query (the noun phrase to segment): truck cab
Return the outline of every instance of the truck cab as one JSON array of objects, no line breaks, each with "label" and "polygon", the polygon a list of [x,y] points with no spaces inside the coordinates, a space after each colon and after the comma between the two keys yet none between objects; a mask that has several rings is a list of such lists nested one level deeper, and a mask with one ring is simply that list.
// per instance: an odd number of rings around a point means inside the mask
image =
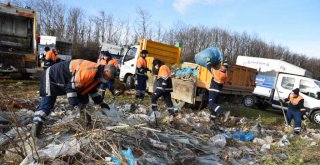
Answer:
[{"label": "truck cab", "polygon": [[121,60],[121,62],[119,78],[121,82],[125,82],[127,88],[130,89],[134,87],[134,75],[136,71],[136,64],[140,53],[139,48],[140,50],[139,45],[134,45],[136,46],[131,46],[127,51]]},{"label": "truck cab", "polygon": [[[310,113],[310,117],[315,123],[320,124],[320,81],[311,78],[299,76],[300,75],[295,75],[283,73],[279,73],[276,84],[276,88],[278,89],[280,97],[280,99],[284,99],[287,98],[292,91],[293,89],[298,88],[300,89],[300,94],[304,99],[304,105],[309,112]],[[277,94],[274,94],[273,97],[272,107],[277,108],[281,108],[279,104],[279,98]]]},{"label": "truck cab", "polygon": [[[146,50],[149,52],[147,58],[146,56],[147,66],[151,71],[152,69],[152,63],[154,59],[158,59],[164,62],[165,64],[170,66],[175,64],[179,64],[180,62],[181,48],[175,46],[157,42],[145,39],[140,39],[139,45],[134,45],[128,48],[128,49],[125,54],[121,60],[120,74],[119,77],[120,81],[125,83],[128,90],[134,87],[134,77],[136,70],[136,64],[138,59],[140,55],[141,50]],[[149,92],[153,92],[153,86],[154,76],[148,72],[148,76],[149,78],[147,84],[147,88]]]}]

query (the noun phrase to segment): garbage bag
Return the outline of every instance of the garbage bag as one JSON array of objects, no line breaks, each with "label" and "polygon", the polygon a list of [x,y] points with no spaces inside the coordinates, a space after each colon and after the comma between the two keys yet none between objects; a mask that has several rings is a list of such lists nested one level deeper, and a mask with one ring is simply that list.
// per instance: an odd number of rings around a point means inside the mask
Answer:
[{"label": "garbage bag", "polygon": [[187,68],[179,69],[178,69],[174,71],[174,75],[179,76],[183,76],[187,77],[194,76],[198,76],[199,72],[198,69],[194,69],[190,67],[185,67]]},{"label": "garbage bag", "polygon": [[255,137],[254,133],[251,131],[246,134],[243,133],[239,131],[235,131],[232,136],[233,140],[238,141],[240,140],[246,142],[253,140]]},{"label": "garbage bag", "polygon": [[210,47],[203,50],[195,55],[195,62],[199,65],[206,67],[207,61],[208,56],[211,60],[213,66],[220,64],[223,60],[223,56],[222,53],[219,48]]},{"label": "garbage bag", "polygon": [[[129,147],[128,150],[125,150],[121,151],[121,155],[125,158],[128,165],[135,165],[135,159],[131,149]],[[111,157],[111,162],[115,164],[119,165],[121,164],[121,160],[119,160],[119,159],[115,157]]]}]

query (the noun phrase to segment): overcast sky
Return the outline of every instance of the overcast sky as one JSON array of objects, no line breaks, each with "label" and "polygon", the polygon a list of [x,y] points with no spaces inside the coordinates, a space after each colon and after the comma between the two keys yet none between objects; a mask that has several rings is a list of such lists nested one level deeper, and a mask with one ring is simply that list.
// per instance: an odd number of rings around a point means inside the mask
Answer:
[{"label": "overcast sky", "polygon": [[188,25],[204,25],[210,27],[219,27],[227,30],[239,32],[247,32],[252,35],[255,34],[267,42],[272,42],[286,46],[292,51],[298,53],[305,54],[310,57],[320,57],[320,0],[80,0],[67,0],[62,2],[70,6],[83,8],[88,15],[97,15],[99,11],[103,10],[107,13],[111,13],[116,17],[134,19],[136,8],[140,7],[148,11],[152,16],[152,21],[155,23],[160,21],[164,27],[170,26],[175,22],[179,20]]}]

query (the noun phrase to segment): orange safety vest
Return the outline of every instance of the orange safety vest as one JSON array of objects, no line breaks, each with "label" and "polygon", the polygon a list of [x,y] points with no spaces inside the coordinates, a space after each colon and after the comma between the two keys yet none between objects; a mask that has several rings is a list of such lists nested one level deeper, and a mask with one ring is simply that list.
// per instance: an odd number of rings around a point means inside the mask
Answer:
[{"label": "orange safety vest", "polygon": [[51,49],[50,51],[46,52],[46,56],[45,59],[47,60],[51,60],[55,61],[59,58],[58,57]]},{"label": "orange safety vest", "polygon": [[102,59],[99,61],[100,66],[101,65],[106,65],[106,60]]},{"label": "orange safety vest", "polygon": [[159,68],[158,77],[161,78],[166,79],[171,77],[171,72],[169,67],[165,65],[163,65]]},{"label": "orange safety vest", "polygon": [[144,58],[140,57],[139,57],[137,61],[137,68],[139,68],[143,67],[147,68],[147,62]]},{"label": "orange safety vest", "polygon": [[71,82],[72,84],[72,88],[80,90],[82,95],[84,95],[90,91],[93,88],[100,83],[101,80],[99,80],[95,81],[95,77],[98,71],[98,68],[99,64],[90,61],[84,60],[79,59],[77,60],[73,60],[70,62],[69,69],[70,71],[73,75]]},{"label": "orange safety vest", "polygon": [[219,70],[213,69],[212,70],[214,71],[212,71],[214,79],[214,81],[218,83],[223,84],[226,82],[228,76],[226,71],[225,73],[221,71],[218,69]]},{"label": "orange safety vest", "polygon": [[117,68],[119,68],[119,65],[117,60],[116,59],[112,59],[107,62],[109,63],[105,62],[107,61],[103,59],[101,60],[100,60],[99,64],[102,65],[112,65],[116,67]]},{"label": "orange safety vest", "polygon": [[294,97],[292,93],[291,93],[289,97],[289,99],[292,105],[298,105],[299,102],[303,99],[305,99],[303,97],[299,95],[297,98]]}]

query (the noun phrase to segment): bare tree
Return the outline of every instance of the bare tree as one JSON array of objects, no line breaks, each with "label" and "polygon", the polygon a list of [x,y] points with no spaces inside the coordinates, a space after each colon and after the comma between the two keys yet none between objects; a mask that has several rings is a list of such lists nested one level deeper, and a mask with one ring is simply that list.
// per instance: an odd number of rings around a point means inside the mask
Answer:
[{"label": "bare tree", "polygon": [[139,8],[136,9],[136,13],[138,18],[136,19],[138,20],[136,25],[135,28],[136,35],[140,37],[138,38],[147,38],[148,36],[148,32],[150,32],[151,18],[151,14],[147,11],[139,7]]}]

